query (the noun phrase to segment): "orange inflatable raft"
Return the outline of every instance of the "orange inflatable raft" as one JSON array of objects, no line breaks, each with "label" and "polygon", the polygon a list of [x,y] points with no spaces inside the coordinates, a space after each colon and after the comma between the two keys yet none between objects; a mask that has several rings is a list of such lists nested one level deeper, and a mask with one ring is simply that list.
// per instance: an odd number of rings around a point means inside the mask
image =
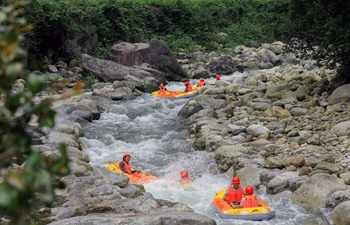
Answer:
[{"label": "orange inflatable raft", "polygon": [[133,174],[124,173],[120,170],[119,163],[109,163],[111,164],[107,164],[106,167],[107,169],[114,172],[123,174],[129,177],[131,182],[137,183],[144,184],[151,182],[152,180],[156,180],[160,179],[159,177],[149,174],[139,171],[132,173]]}]

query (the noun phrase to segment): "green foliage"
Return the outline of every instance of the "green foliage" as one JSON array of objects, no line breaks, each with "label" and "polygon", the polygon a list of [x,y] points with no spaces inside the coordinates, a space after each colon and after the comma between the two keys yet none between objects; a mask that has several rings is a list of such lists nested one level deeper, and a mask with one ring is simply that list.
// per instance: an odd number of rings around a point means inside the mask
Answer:
[{"label": "green foliage", "polygon": [[291,29],[287,40],[290,44],[289,47],[293,48],[300,52],[304,56],[308,56],[323,62],[331,68],[338,68],[341,75],[346,83],[350,82],[350,76],[347,74],[350,69],[350,41],[349,43],[350,32],[349,28],[350,24],[350,2],[346,0],[323,1],[323,0],[308,1],[298,0],[290,0],[290,15],[291,21],[290,25]]},{"label": "green foliage", "polygon": [[95,76],[89,73],[87,76],[85,76],[83,80],[85,90],[86,89],[91,89],[92,85],[96,82],[98,81]]},{"label": "green foliage", "polygon": [[[110,46],[122,41],[135,43],[140,42],[149,43],[151,39],[157,38],[165,41],[175,53],[182,48],[190,53],[193,49],[205,51],[217,50],[221,51],[227,48],[232,48],[239,44],[244,44],[253,39],[260,42],[270,42],[280,39],[286,28],[285,26],[288,14],[288,0],[185,0],[58,0],[54,1],[48,0],[31,0],[27,2],[27,10],[26,18],[36,26],[27,36],[25,47],[28,52],[29,69],[37,69],[40,64],[40,60],[45,57],[52,61],[72,57],[65,52],[66,39],[88,39],[92,46],[84,52],[100,58],[104,56]],[[223,38],[217,34],[225,32],[227,37]]]},{"label": "green foliage", "polygon": [[[23,13],[23,8],[21,3],[14,3],[9,6],[3,7],[0,14],[0,103],[2,103],[0,110],[0,168],[5,168],[9,172],[2,177],[0,184],[0,213],[7,216],[11,219],[11,224],[29,224],[31,220],[33,210],[42,204],[52,205],[55,197],[54,189],[62,185],[53,180],[53,176],[60,177],[69,173],[68,160],[64,144],[59,147],[61,157],[54,160],[46,158],[37,149],[32,146],[32,140],[28,131],[29,127],[28,123],[36,115],[41,126],[54,127],[54,118],[56,113],[51,107],[53,99],[48,98],[38,102],[34,102],[34,97],[40,92],[44,79],[33,74],[27,76],[26,84],[27,92],[22,91],[21,89],[16,92],[12,90],[12,86],[17,78],[23,76],[23,64],[20,60],[27,54],[21,45],[24,39],[23,34],[31,29],[32,25],[27,25],[26,20],[22,17]],[[24,156],[23,165],[17,169],[10,169],[10,165],[20,156]]]}]

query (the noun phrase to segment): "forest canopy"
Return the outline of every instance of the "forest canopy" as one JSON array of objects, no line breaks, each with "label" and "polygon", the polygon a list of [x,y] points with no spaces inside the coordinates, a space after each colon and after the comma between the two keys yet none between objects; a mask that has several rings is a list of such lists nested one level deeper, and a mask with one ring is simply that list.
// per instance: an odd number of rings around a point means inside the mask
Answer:
[{"label": "forest canopy", "polygon": [[[183,52],[187,53],[197,51],[209,52],[214,51],[228,53],[238,45],[245,44],[252,40],[262,43],[270,43],[277,41],[288,43],[297,50],[327,64],[331,68],[338,68],[343,77],[349,70],[350,61],[349,56],[349,4],[349,0],[336,0],[332,1],[322,0],[215,0],[112,0],[31,0],[26,2],[25,11],[27,20],[34,25],[34,29],[26,36],[25,48],[28,52],[28,70],[42,69],[42,60],[46,58],[52,61],[67,60],[80,57],[81,53],[86,53],[99,58],[103,58],[110,46],[122,41],[135,43],[140,42],[148,43],[153,39],[160,39],[166,42],[174,53]],[[81,46],[73,46],[72,42],[85,43]],[[14,0],[3,0],[3,4]],[[75,51],[79,47],[80,51]]]}]

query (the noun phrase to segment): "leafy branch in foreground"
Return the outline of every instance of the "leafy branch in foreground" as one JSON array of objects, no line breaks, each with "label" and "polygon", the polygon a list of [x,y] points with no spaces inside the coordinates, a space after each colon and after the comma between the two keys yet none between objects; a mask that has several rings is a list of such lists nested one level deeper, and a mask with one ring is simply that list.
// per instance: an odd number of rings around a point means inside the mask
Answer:
[{"label": "leafy branch in foreground", "polygon": [[[63,176],[69,174],[68,159],[65,146],[61,144],[59,148],[60,155],[57,159],[47,158],[32,146],[32,139],[29,132],[29,122],[36,117],[40,126],[53,127],[56,111],[51,107],[54,99],[48,98],[39,101],[35,101],[35,97],[40,91],[45,78],[30,74],[24,74],[24,65],[23,60],[27,54],[21,46],[24,39],[24,33],[32,29],[33,25],[27,24],[23,16],[23,3],[16,2],[8,6],[1,8],[0,15],[0,127],[0,168],[3,174],[0,178],[0,215],[5,217],[11,220],[11,224],[29,224],[33,217],[32,212],[44,204],[48,205],[52,204],[55,199],[54,189],[63,186],[53,178]],[[26,90],[13,91],[13,85],[18,77],[27,77],[26,82]],[[23,156],[23,160],[17,160]],[[16,163],[21,165],[16,167]]]}]

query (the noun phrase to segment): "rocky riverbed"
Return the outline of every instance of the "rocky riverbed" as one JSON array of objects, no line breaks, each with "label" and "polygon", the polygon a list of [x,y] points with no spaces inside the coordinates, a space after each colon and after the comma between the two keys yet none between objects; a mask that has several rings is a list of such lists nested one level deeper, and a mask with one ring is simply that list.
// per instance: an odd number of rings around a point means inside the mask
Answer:
[{"label": "rocky riverbed", "polygon": [[[341,86],[332,93],[328,93],[328,86],[335,72],[318,66],[313,61],[301,60],[291,54],[282,54],[282,43],[277,42],[272,44],[245,46],[239,46],[228,55],[219,56],[214,52],[208,53],[196,52],[190,55],[182,54],[178,56],[178,62],[191,78],[211,77],[217,74],[228,75],[240,70],[241,75],[218,81],[214,86],[205,86],[180,110],[179,115],[190,120],[189,135],[194,141],[194,148],[200,151],[214,152],[220,172],[240,176],[243,185],[251,185],[277,199],[284,191],[292,191],[291,198],[294,203],[313,211],[321,211],[328,219],[330,224],[341,225],[350,224],[350,177],[349,102],[348,85]],[[82,152],[83,146],[78,137],[84,137],[84,126],[93,120],[98,120],[106,101],[125,101],[139,95],[144,91],[150,92],[155,90],[157,82],[169,76],[144,65],[130,69],[107,60],[99,60],[86,55],[85,70],[92,68],[95,73],[101,72],[99,64],[104,64],[104,71],[113,70],[117,78],[109,77],[107,81],[95,84],[82,95],[75,96],[63,101],[57,101],[54,106],[58,112],[55,129],[33,130],[32,135],[42,153],[50,157],[58,157],[57,145],[62,142],[67,144],[72,174],[61,179],[68,186],[63,190],[57,191],[57,200],[52,208],[44,208],[39,211],[39,216],[54,225],[65,224],[197,224],[215,224],[214,220],[204,215],[198,214],[184,204],[155,199],[141,185],[129,183],[127,176],[113,173],[101,168],[92,168],[89,162],[89,156]],[[71,77],[70,82],[61,89],[70,89],[83,71],[75,66],[71,73],[68,67],[57,71]],[[154,74],[153,78],[145,77],[150,74]],[[33,121],[31,125],[36,128],[37,124]]]}]

